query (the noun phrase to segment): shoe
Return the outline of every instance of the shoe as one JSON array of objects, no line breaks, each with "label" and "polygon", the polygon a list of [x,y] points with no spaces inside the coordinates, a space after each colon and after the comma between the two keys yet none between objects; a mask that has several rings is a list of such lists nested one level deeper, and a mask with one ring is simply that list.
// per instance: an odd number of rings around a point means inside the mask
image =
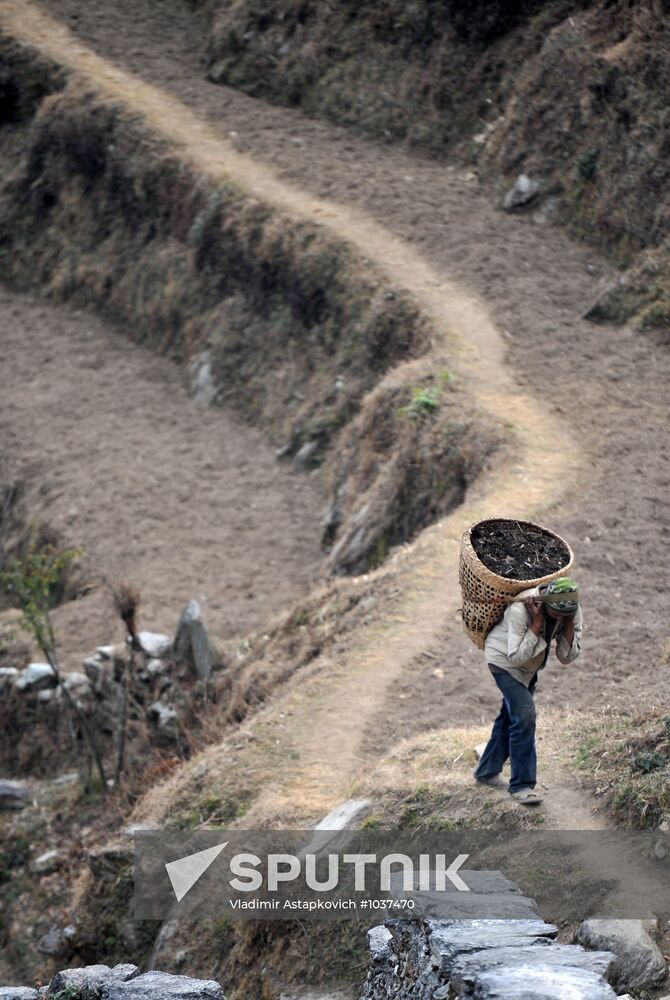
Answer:
[{"label": "shoe", "polygon": [[524,805],[535,805],[539,804],[543,801],[543,797],[533,789],[529,788],[526,788],[515,791],[510,791],[510,794],[515,800]]},{"label": "shoe", "polygon": [[507,789],[507,783],[500,773],[495,775],[480,778],[475,776],[475,780],[479,783],[490,787],[503,789]]}]

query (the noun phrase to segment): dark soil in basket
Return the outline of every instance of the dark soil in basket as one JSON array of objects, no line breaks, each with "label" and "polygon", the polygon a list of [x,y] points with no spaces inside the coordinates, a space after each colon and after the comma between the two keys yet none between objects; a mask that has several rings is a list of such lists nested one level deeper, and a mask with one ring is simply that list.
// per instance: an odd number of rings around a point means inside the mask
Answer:
[{"label": "dark soil in basket", "polygon": [[565,545],[558,539],[539,528],[523,522],[509,521],[489,521],[477,526],[471,533],[472,545],[479,558],[486,567],[506,579],[528,580],[548,575],[559,570],[569,562],[569,553]]}]

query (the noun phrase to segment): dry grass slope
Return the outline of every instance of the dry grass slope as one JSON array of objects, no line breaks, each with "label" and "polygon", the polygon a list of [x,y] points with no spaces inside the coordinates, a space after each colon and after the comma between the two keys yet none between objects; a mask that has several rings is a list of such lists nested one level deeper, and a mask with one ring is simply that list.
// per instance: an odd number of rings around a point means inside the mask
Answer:
[{"label": "dry grass slope", "polygon": [[[456,505],[495,447],[496,436],[462,389],[441,392],[436,405],[422,409],[413,405],[412,391],[439,391],[441,364],[430,352],[430,326],[407,294],[393,285],[356,251],[315,223],[290,218],[227,179],[218,183],[189,167],[170,145],[133,114],[29,48],[6,38],[2,44],[6,75],[16,94],[15,130],[37,113],[22,133],[25,150],[0,199],[0,264],[4,278],[22,289],[38,288],[54,298],[97,310],[145,343],[185,365],[207,355],[219,390],[216,400],[260,428],[288,457],[310,445],[309,465],[322,466],[331,501],[323,536],[325,548],[339,542],[329,562],[333,573],[360,571],[382,560],[390,548]],[[36,80],[54,91],[40,106],[35,96]],[[422,357],[419,369],[405,362]],[[392,384],[381,382],[393,370]]]},{"label": "dry grass slope", "polygon": [[628,267],[645,248],[655,251],[629,278],[642,292],[616,286],[603,297],[603,315],[618,322],[639,313],[642,327],[669,328],[667,236],[670,208],[667,156],[670,140],[665,94],[670,61],[667,2],[650,0],[631,5],[624,0],[535,0],[531,3],[482,3],[463,5],[432,2],[371,4],[286,0],[269,8],[246,0],[231,5],[210,0],[209,75],[212,80],[238,87],[250,94],[304,109],[388,141],[400,141],[429,155],[456,155],[503,190],[522,170],[539,180],[548,215]]}]

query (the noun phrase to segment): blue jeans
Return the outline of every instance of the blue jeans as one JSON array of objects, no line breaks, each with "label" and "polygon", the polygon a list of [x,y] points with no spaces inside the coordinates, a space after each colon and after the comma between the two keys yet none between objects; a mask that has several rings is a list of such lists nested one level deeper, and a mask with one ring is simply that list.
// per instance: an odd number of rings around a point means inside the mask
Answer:
[{"label": "blue jeans", "polygon": [[537,673],[533,678],[528,688],[506,672],[493,674],[494,679],[503,696],[501,711],[494,723],[491,736],[475,772],[475,777],[482,780],[500,774],[507,759],[511,760],[511,776],[509,791],[514,792],[524,788],[534,788],[536,783],[536,761],[535,734],[536,716],[533,692],[537,682]]}]

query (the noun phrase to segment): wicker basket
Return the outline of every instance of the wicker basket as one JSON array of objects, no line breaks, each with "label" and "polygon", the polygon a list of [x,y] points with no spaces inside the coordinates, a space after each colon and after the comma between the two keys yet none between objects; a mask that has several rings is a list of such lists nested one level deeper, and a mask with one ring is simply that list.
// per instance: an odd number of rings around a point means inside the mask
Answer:
[{"label": "wicker basket", "polygon": [[459,575],[463,603],[462,614],[465,632],[478,648],[483,649],[488,632],[501,620],[510,598],[524,590],[549,582],[561,576],[568,575],[574,562],[574,555],[568,543],[560,536],[541,525],[532,522],[501,518],[485,519],[492,522],[509,521],[538,528],[560,540],[567,550],[569,558],[563,567],[549,575],[529,580],[513,580],[500,576],[489,569],[481,562],[474,549],[471,540],[472,530],[487,521],[476,521],[463,535],[460,552]]}]

